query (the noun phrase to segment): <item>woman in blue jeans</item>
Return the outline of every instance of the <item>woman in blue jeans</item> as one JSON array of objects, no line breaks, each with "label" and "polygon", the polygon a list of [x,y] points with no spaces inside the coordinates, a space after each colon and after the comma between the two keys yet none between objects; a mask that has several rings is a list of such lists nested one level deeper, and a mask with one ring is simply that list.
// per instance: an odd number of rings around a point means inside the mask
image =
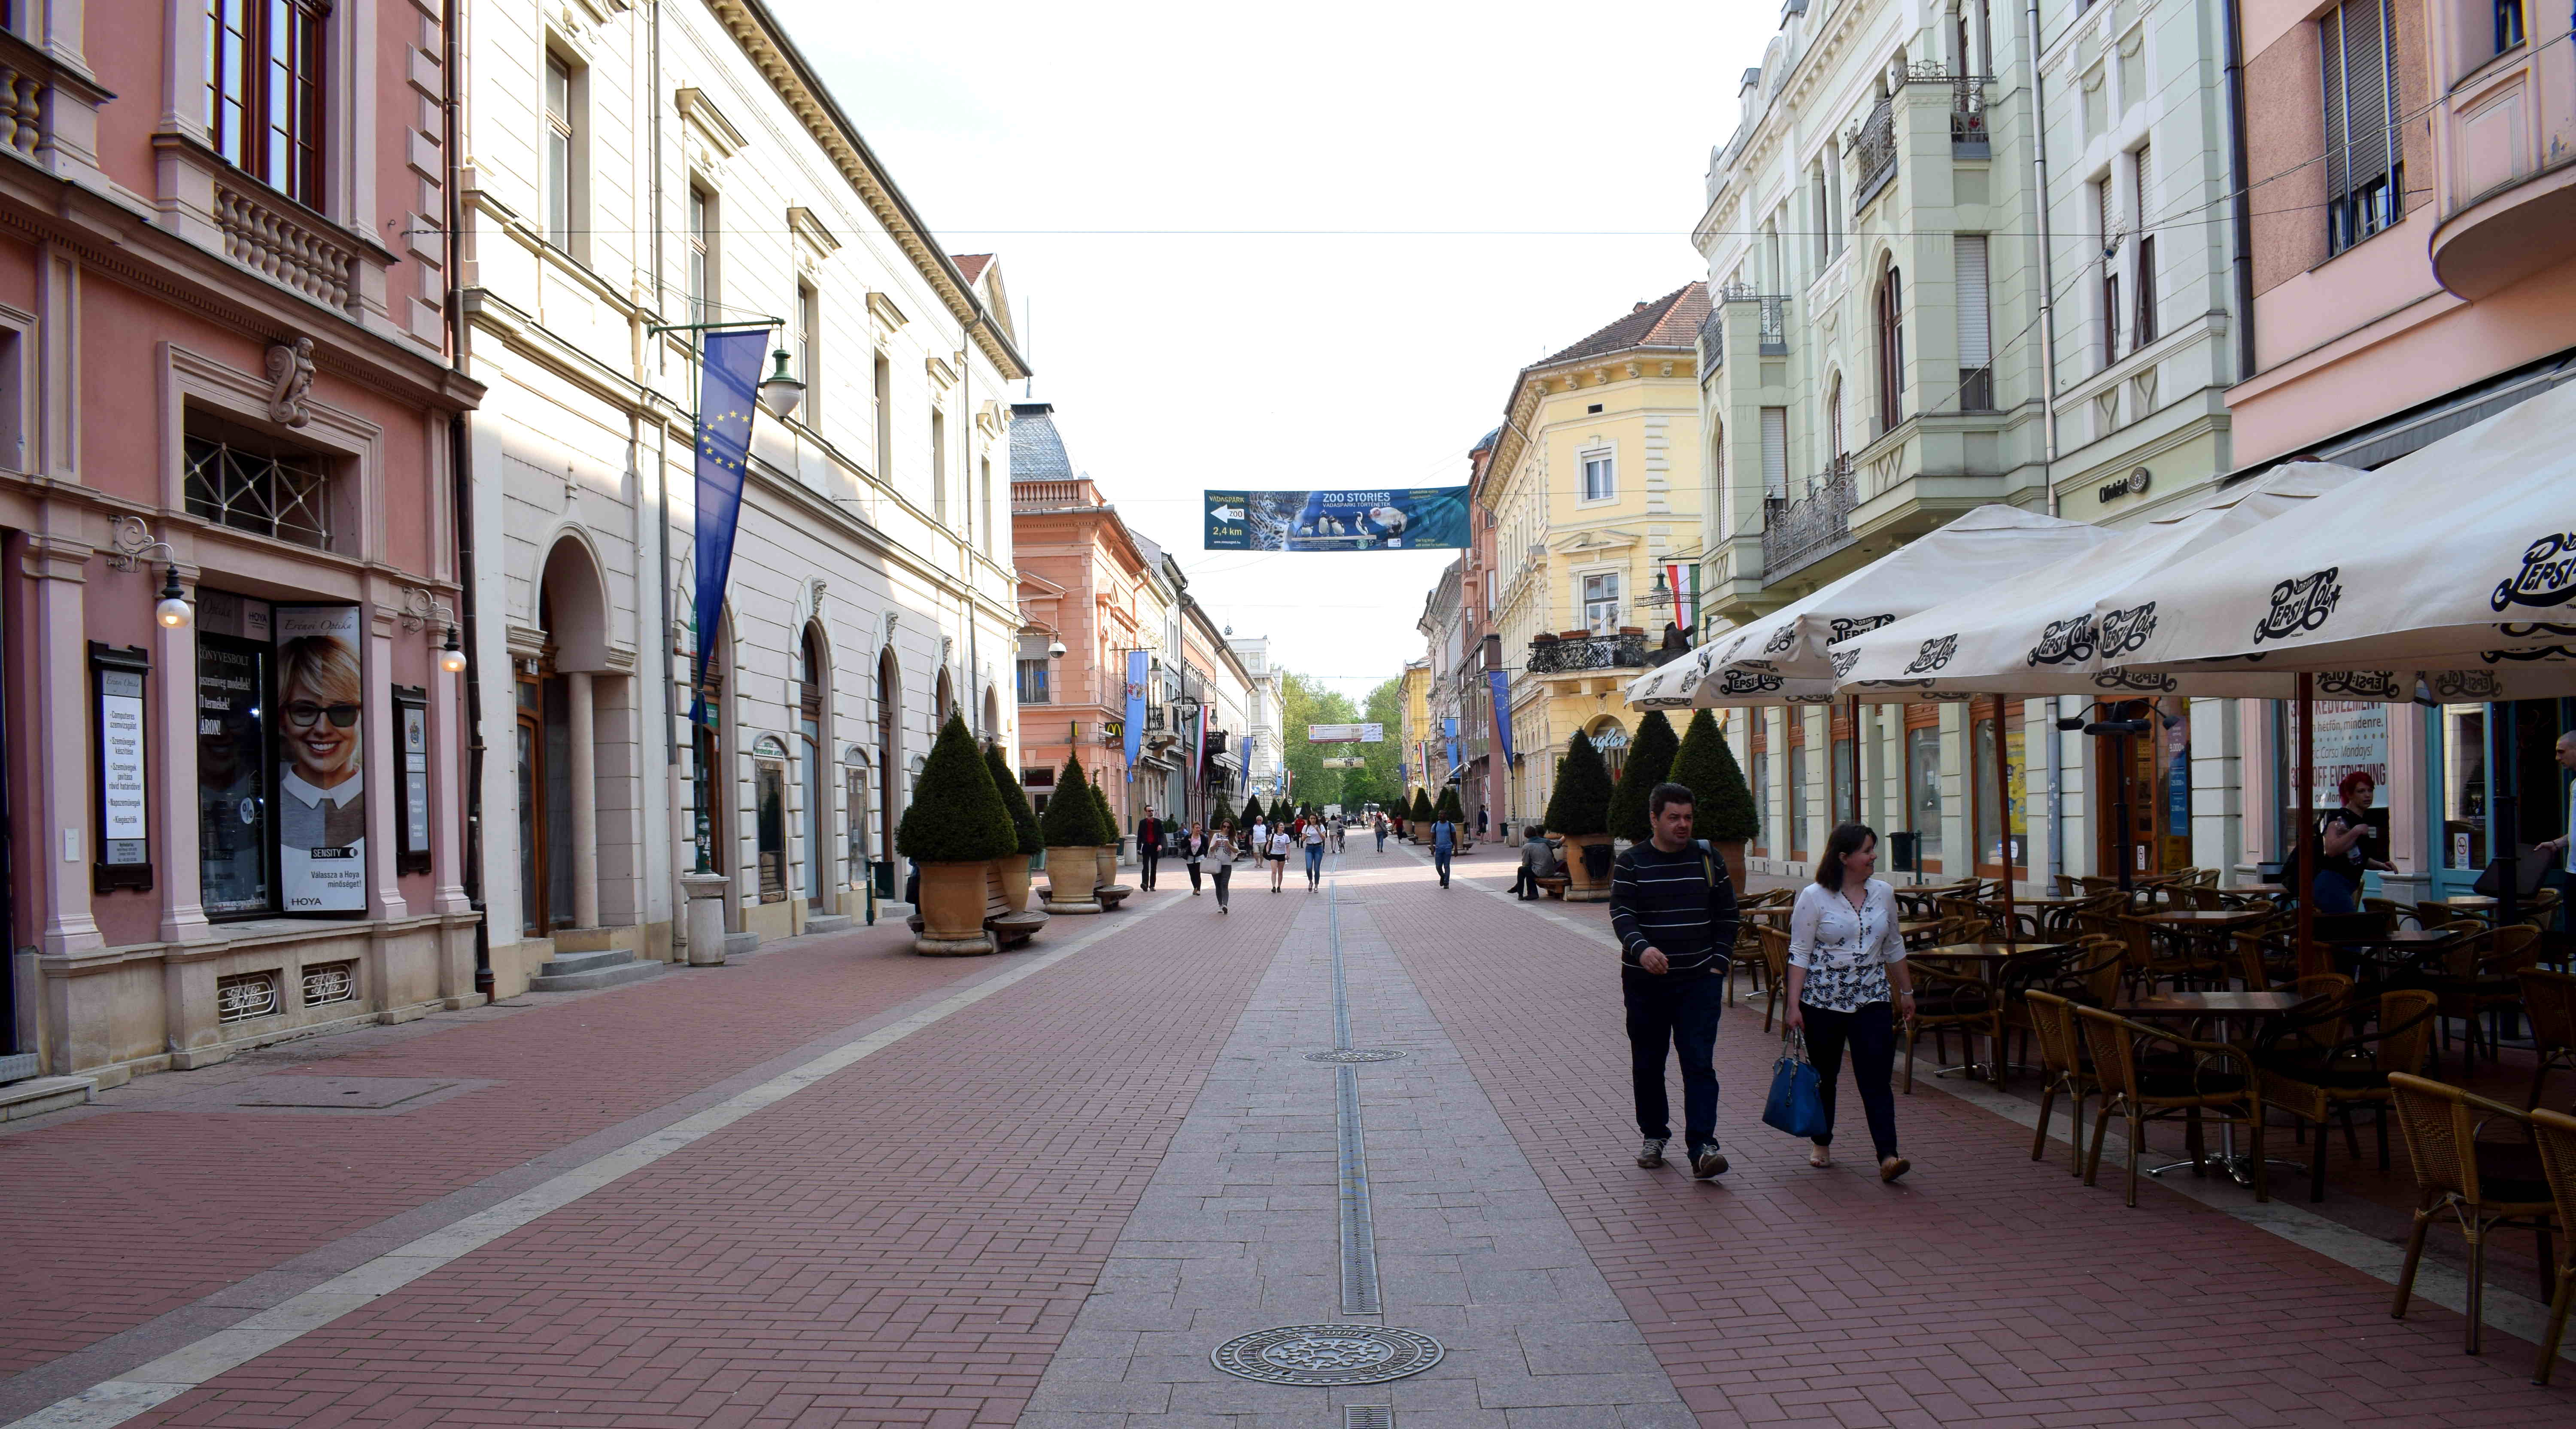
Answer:
[{"label": "woman in blue jeans", "polygon": [[1849,822],[1832,831],[1812,883],[1800,891],[1791,914],[1786,1023],[1790,1031],[1802,1031],[1818,1077],[1827,1130],[1813,1139],[1811,1166],[1829,1167],[1836,1093],[1843,1052],[1848,1045],[1882,1180],[1892,1183],[1911,1168],[1898,1153],[1891,1087],[1897,1021],[1913,1016],[1914,1000],[1891,885],[1873,877],[1878,838],[1867,826]]},{"label": "woman in blue jeans", "polygon": [[2358,912],[2364,871],[2395,872],[2393,864],[2370,855],[2378,832],[2368,816],[2375,794],[2375,781],[2370,774],[2357,770],[2347,774],[2337,786],[2342,805],[2326,814],[2319,824],[2316,851],[2317,860],[2312,888],[2317,911],[2330,914]]}]

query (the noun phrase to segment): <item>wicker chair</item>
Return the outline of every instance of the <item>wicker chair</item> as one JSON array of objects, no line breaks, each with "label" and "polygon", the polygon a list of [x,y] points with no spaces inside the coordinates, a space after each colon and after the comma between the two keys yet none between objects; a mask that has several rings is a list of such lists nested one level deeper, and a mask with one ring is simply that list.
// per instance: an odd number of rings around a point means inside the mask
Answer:
[{"label": "wicker chair", "polygon": [[2361,908],[2364,912],[2382,914],[2390,920],[2392,927],[2400,929],[2423,926],[2415,907],[2391,899],[2366,897],[2361,900]]},{"label": "wicker chair", "polygon": [[2043,1080],[2038,1119],[2030,1156],[2035,1162],[2043,1158],[2054,1099],[2061,1090],[2068,1094],[2072,1150],[2071,1175],[2082,1177],[2086,1165],[2082,1109],[2099,1084],[2083,1052],[2083,1040],[2075,1015],[2076,1003],[2050,992],[2035,989],[2023,994],[2037,1039]]},{"label": "wicker chair", "polygon": [[2529,1142],[2480,1142],[2477,1132],[2488,1123],[2502,1122],[2529,1136],[2530,1114],[2444,1083],[2399,1072],[2390,1078],[2398,1119],[2413,1165],[2419,1195],[2391,1315],[2404,1318],[2430,1224],[2446,1216],[2460,1227],[2469,1253],[2465,1352],[2480,1353],[2487,1236],[2496,1229],[2514,1227],[2536,1229],[2544,1275],[2553,1270],[2549,1219],[2556,1208],[2536,1150]]},{"label": "wicker chair", "polygon": [[[2464,1025],[2463,1075],[2474,1067],[2481,1022],[2505,1008],[2516,1006],[2521,998],[2520,973],[2535,968],[2540,930],[2525,924],[2510,924],[2471,934],[2446,947],[2441,972],[2418,980],[2439,997],[2445,1051],[2449,1045],[2449,1020],[2460,1019]],[[2486,1040],[2491,1061],[2499,1059],[2497,1031],[2490,1025]]]},{"label": "wicker chair", "polygon": [[[2519,974],[2524,1008],[2530,1024],[2537,1057],[2526,1107],[2537,1108],[2547,1075],[2554,1069],[2576,1070],[2576,975],[2531,968]],[[2576,1223],[2570,1223],[2571,1234],[2576,1234]]]},{"label": "wicker chair", "polygon": [[2379,1167],[2388,1167],[2387,1110],[2391,1077],[2420,1069],[2431,1033],[2434,998],[2422,990],[2397,990],[2356,1001],[2336,1000],[2321,1006],[2297,1009],[2277,1020],[2256,1056],[2261,1096],[2266,1105],[2288,1111],[2303,1127],[2314,1122],[2309,1200],[2323,1200],[2329,1120],[2339,1120],[2354,1159],[2361,1155],[2351,1113],[2356,1106],[2371,1106],[2377,1123]]},{"label": "wicker chair", "polygon": [[[2079,1007],[2075,1009],[2103,1098],[2096,1120],[2093,1143],[2086,1161],[2085,1184],[2097,1184],[2099,1163],[2110,1118],[2116,1111],[2126,1117],[2128,1142],[2126,1206],[2136,1206],[2139,1163],[2147,1121],[2184,1117],[2188,1148],[2196,1174],[2205,1174],[2206,1150],[2203,1122],[2210,1117],[2246,1125],[2250,1133],[2256,1199],[2268,1201],[2268,1180],[2264,1158],[2262,1101],[2246,1051],[2234,1045],[2197,1041],[2094,1008]],[[2169,1049],[2162,1056],[2147,1050],[2158,1047]]]},{"label": "wicker chair", "polygon": [[1754,928],[1761,947],[1765,989],[1765,1018],[1762,1031],[1768,1033],[1786,995],[1790,936],[1786,930],[1758,923]]},{"label": "wicker chair", "polygon": [[1936,1054],[1946,1054],[1946,1034],[1954,1030],[1961,1034],[1966,1047],[1973,1051],[1972,1036],[1986,1035],[1997,1063],[2002,1061],[2000,999],[1994,988],[1977,974],[1957,972],[1910,958],[1908,964],[1916,1001],[1915,1016],[1904,1024],[1904,1092],[1912,1092],[1914,1051],[1920,1035],[1928,1030],[1935,1038]]},{"label": "wicker chair", "polygon": [[2549,1382],[2576,1292],[2576,1117],[2552,1111],[2533,1111],[2528,1123],[2560,1229],[2569,1239],[2559,1264],[2544,1270],[2554,1275],[2556,1284],[2534,1374],[2534,1383],[2545,1385]]}]

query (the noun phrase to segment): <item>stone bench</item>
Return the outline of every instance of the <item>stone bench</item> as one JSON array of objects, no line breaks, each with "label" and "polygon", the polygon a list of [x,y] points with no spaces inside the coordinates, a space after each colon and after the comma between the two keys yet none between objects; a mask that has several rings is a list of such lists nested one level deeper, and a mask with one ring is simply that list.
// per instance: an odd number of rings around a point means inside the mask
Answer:
[{"label": "stone bench", "polygon": [[1562,900],[1569,883],[1568,876],[1560,873],[1536,877],[1535,882],[1547,895]]},{"label": "stone bench", "polygon": [[1116,908],[1135,891],[1132,886],[1121,884],[1116,885],[1101,885],[1095,888],[1094,895],[1104,910]]}]

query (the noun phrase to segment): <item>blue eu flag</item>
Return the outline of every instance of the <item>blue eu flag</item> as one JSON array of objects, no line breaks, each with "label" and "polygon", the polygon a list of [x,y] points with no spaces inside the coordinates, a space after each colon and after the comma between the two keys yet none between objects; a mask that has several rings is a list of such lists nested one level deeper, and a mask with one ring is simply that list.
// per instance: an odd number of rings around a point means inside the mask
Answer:
[{"label": "blue eu flag", "polygon": [[696,567],[697,688],[704,690],[722,628],[722,611],[739,516],[761,364],[768,334],[766,327],[712,331],[705,336],[696,438]]}]

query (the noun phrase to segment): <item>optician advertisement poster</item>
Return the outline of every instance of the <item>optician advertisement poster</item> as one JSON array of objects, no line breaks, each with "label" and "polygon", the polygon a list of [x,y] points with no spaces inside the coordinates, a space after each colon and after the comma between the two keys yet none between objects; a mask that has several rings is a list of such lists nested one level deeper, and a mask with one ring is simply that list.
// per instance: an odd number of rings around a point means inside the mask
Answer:
[{"label": "optician advertisement poster", "polygon": [[364,730],[360,656],[361,612],[358,606],[275,606],[277,724],[281,765],[276,808],[281,904],[286,913],[362,913],[366,906],[366,808],[362,742]]}]

